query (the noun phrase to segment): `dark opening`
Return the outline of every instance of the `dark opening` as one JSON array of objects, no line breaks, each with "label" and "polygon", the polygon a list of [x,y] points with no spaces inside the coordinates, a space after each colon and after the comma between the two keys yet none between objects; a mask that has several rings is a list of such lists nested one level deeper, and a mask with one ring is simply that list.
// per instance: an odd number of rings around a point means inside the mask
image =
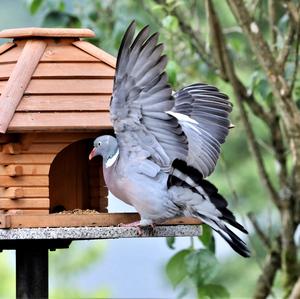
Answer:
[{"label": "dark opening", "polygon": [[91,209],[103,212],[107,212],[107,189],[105,185],[102,173],[102,159],[96,156],[93,160],[89,161],[88,156],[93,146],[93,139],[86,139],[75,142],[68,146],[59,153],[51,164],[49,178],[50,214],[66,210],[83,209],[81,210]]}]

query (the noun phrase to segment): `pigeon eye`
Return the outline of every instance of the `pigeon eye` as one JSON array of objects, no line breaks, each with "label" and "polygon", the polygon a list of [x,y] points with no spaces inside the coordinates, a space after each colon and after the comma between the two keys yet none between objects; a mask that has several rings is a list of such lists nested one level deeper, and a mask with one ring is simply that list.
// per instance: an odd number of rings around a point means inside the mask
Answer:
[{"label": "pigeon eye", "polygon": [[98,146],[101,146],[101,142],[98,142]]}]

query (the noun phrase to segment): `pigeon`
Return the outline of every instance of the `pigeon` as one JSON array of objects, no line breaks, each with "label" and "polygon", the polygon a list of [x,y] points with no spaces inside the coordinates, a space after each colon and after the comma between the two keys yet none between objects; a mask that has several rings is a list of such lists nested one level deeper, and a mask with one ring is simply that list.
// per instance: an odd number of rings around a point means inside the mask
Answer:
[{"label": "pigeon", "polygon": [[227,96],[211,85],[198,83],[187,86],[174,93],[168,83],[165,68],[168,60],[163,53],[163,44],[158,43],[158,33],[150,34],[149,26],[144,27],[135,37],[135,22],[133,21],[129,26],[123,37],[118,54],[112,95],[110,105],[110,115],[114,130],[114,136],[107,135],[96,137],[89,159],[101,155],[103,159],[103,171],[105,182],[109,190],[114,196],[135,208],[140,215],[141,220],[129,225],[141,228],[158,224],[177,217],[193,217],[199,219],[221,235],[237,253],[244,257],[250,257],[250,252],[245,242],[231,230],[230,226],[246,234],[246,229],[238,223],[232,212],[227,208],[228,204],[216,187],[205,178],[214,171],[220,152],[220,147],[228,134],[231,125],[228,117],[233,107]]}]

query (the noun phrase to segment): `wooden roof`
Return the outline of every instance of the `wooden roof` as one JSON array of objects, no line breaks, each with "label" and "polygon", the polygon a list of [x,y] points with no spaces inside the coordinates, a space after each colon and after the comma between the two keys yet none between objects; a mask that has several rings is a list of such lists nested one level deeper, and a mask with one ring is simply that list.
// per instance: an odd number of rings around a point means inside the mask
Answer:
[{"label": "wooden roof", "polygon": [[13,41],[0,46],[0,133],[11,132],[50,131],[91,131],[103,128],[111,128],[108,110],[113,83],[116,61],[114,57],[88,42],[80,40],[78,37],[93,36],[93,32],[88,29],[23,28],[0,31],[0,37],[14,37]]}]

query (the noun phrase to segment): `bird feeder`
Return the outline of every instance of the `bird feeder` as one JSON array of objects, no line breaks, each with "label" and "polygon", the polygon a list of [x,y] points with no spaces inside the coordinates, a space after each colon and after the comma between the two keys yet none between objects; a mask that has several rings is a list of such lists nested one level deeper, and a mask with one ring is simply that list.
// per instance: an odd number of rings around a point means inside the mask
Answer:
[{"label": "bird feeder", "polygon": [[[80,39],[94,37],[94,32],[88,29],[22,28],[0,31],[0,38],[12,38],[13,40],[0,46],[0,218],[0,228],[110,226],[137,220],[139,216],[134,213],[107,213],[107,193],[102,174],[102,163],[100,159],[88,160],[88,154],[92,147],[93,139],[102,134],[113,133],[109,115],[109,104],[112,91],[116,61],[114,57],[90,43]],[[181,219],[178,223],[195,223]],[[63,211],[81,211],[76,214]],[[87,214],[83,211],[97,211]]]},{"label": "bird feeder", "polygon": [[[109,113],[109,104],[112,91],[116,61],[114,57],[81,38],[94,38],[94,33],[88,29],[23,28],[0,31],[0,38],[9,38],[13,40],[0,46],[0,242],[0,249],[16,249],[16,282],[18,298],[46,298],[48,294],[48,249],[68,247],[71,241],[79,239],[102,239],[141,236],[134,227],[116,227],[120,223],[126,223],[139,220],[138,213],[108,213],[107,209],[108,201],[107,196],[108,192],[103,180],[101,159],[88,160],[88,155],[92,148],[94,138],[102,134],[113,134]],[[199,225],[185,225],[199,223],[190,219],[179,219],[167,225],[158,226],[153,232],[143,232],[142,236],[188,236],[200,234]]]}]

